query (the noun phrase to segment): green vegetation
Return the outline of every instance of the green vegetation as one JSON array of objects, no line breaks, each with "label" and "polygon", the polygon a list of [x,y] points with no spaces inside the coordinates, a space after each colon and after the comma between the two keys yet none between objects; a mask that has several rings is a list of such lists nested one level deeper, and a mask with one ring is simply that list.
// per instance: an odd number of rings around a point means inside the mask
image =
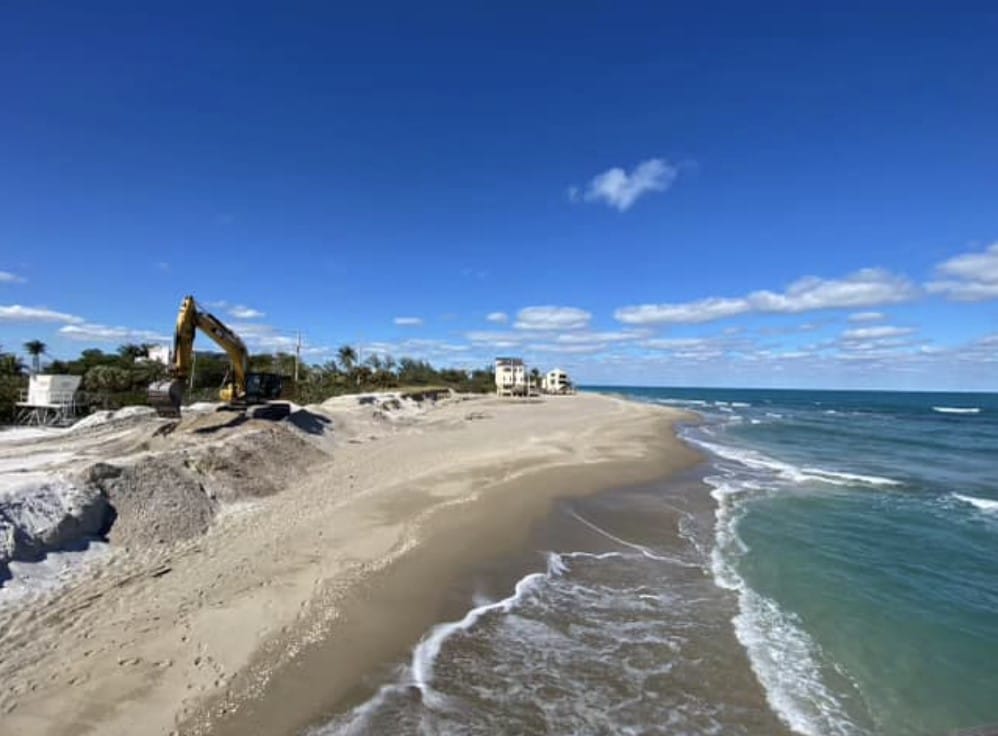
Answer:
[{"label": "green vegetation", "polygon": [[3,351],[0,345],[0,422],[8,422],[14,419],[15,404],[20,398],[20,394],[27,386],[27,378],[24,364],[20,357]]},{"label": "green vegetation", "polygon": [[54,360],[45,368],[48,373],[78,375],[82,376],[79,404],[84,412],[102,409],[116,409],[128,405],[146,403],[148,384],[166,378],[166,367],[159,362],[147,360],[148,346],[126,344],[119,347],[117,353],[106,353],[99,349],[85,349],[77,359],[69,361]]},{"label": "green vegetation", "polygon": [[[449,389],[461,392],[478,393],[491,392],[495,389],[493,368],[489,366],[471,371],[449,368],[436,368],[427,361],[404,357],[397,360],[391,356],[373,354],[359,363],[357,353],[351,346],[343,346],[338,352],[339,361],[330,361],[321,365],[301,366],[299,373],[299,380],[294,396],[299,403],[317,403],[332,396],[369,391],[400,390],[414,392]],[[293,356],[279,355],[271,359],[277,363],[273,366],[258,366],[256,362],[268,360],[265,356],[254,360],[254,368],[261,370],[276,370],[287,375],[293,372]],[[281,361],[290,361],[292,370],[288,370],[281,365]]]},{"label": "green vegetation", "polygon": [[[404,357],[397,360],[389,355],[373,354],[361,361],[355,348],[345,345],[337,351],[337,359],[320,364],[298,366],[298,383],[294,385],[295,359],[292,354],[258,355],[251,357],[251,370],[276,373],[286,376],[287,398],[303,404],[318,403],[330,397],[344,394],[391,390],[419,393],[450,389],[461,392],[490,392],[494,390],[494,374],[491,366],[469,371],[450,368],[436,368],[427,361]],[[86,349],[74,360],[54,360],[44,367],[46,373],[80,375],[82,379],[79,402],[83,412],[147,403],[148,384],[167,378],[166,365],[147,359],[149,345],[124,344],[115,353],[106,353],[99,349]],[[198,352],[195,358],[194,377],[187,395],[190,401],[215,401],[229,371],[229,359],[222,353]],[[29,384],[26,367],[20,356],[0,350],[0,422],[11,422],[15,415],[15,404]],[[33,371],[41,372],[41,357],[47,349],[43,342],[31,341],[23,346],[33,362]]]}]

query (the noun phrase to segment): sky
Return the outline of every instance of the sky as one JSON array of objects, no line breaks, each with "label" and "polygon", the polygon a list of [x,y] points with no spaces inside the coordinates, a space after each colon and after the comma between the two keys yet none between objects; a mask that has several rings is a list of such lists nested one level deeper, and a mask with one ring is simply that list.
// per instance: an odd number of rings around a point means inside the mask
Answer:
[{"label": "sky", "polygon": [[516,355],[542,370],[561,366],[582,384],[998,390],[998,8],[992,3],[567,3],[340,3],[42,2],[0,7],[0,345],[21,353],[24,340],[44,340],[52,357],[72,357],[84,348],[170,340],[178,306],[187,293],[235,329],[256,353],[292,349],[300,332],[306,361],[322,364],[343,344],[460,367],[481,367],[498,355]]}]

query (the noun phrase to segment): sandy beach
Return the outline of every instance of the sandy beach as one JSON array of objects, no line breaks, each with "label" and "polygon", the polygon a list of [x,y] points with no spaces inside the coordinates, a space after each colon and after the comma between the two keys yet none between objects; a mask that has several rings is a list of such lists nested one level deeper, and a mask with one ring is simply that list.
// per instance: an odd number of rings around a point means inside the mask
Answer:
[{"label": "sandy beach", "polygon": [[676,439],[671,425],[687,415],[675,410],[585,394],[526,402],[463,396],[429,406],[359,403],[355,397],[336,399],[299,416],[299,427],[280,438],[276,428],[253,422],[210,435],[219,452],[204,452],[196,435],[161,437],[140,421],[110,443],[124,456],[142,455],[144,479],[159,464],[156,452],[183,453],[185,465],[212,500],[204,529],[188,529],[176,539],[145,535],[156,518],[130,513],[120,519],[133,525],[117,544],[112,526],[110,554],[54,590],[0,608],[0,702],[5,734],[292,734],[321,721],[334,705],[362,695],[381,667],[410,648],[439,617],[449,585],[475,565],[516,549],[555,500],[652,481],[696,464],[700,458]]}]

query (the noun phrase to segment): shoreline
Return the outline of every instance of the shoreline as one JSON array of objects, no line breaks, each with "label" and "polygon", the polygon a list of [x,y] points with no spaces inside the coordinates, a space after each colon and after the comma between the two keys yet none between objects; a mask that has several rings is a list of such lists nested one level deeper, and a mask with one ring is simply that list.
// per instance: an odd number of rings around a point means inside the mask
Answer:
[{"label": "shoreline", "polygon": [[[671,427],[691,414],[589,394],[540,402],[513,402],[484,398],[443,404],[410,421],[393,424],[378,435],[346,414],[333,420],[343,439],[332,450],[332,459],[291,482],[291,487],[220,517],[209,533],[148,558],[128,556],[47,602],[43,611],[27,611],[0,625],[0,645],[13,654],[3,668],[7,687],[2,702],[5,722],[21,734],[133,733],[138,722],[146,733],[289,733],[320,720],[332,705],[413,644],[438,617],[449,585],[478,561],[492,559],[524,542],[532,522],[544,516],[555,499],[650,481],[701,461],[700,455],[680,442]],[[263,703],[271,704],[267,724],[255,718]]]},{"label": "shoreline", "polygon": [[[620,459],[596,459],[520,470],[516,459],[501,463],[499,468],[483,469],[485,477],[515,476],[486,484],[474,498],[435,507],[421,524],[418,541],[408,551],[356,584],[329,633],[306,649],[281,671],[272,673],[265,691],[232,709],[232,702],[218,698],[181,729],[181,733],[232,736],[244,734],[292,735],[317,726],[369,696],[398,660],[405,657],[433,625],[464,613],[468,601],[461,593],[467,580],[474,572],[518,553],[558,502],[661,480],[703,461],[700,455],[680,442],[672,427],[679,421],[692,419],[692,415],[675,412],[659,412],[657,406],[646,417],[631,417],[645,426],[629,428],[630,442],[638,438],[644,446],[639,455]],[[643,406],[621,399],[600,397],[629,406]]]},{"label": "shoreline", "polygon": [[[730,624],[739,607],[733,596],[716,586],[705,556],[712,549],[714,505],[703,481],[704,468],[696,465],[658,480],[555,499],[547,513],[532,524],[526,540],[510,552],[478,563],[452,583],[435,619],[403,654],[384,664],[299,733],[315,736],[384,732],[411,733],[416,719],[436,724],[438,731],[482,733],[483,718],[506,718],[511,732],[549,732],[555,724],[570,732],[572,721],[536,719],[535,705],[558,711],[566,693],[585,683],[625,701],[645,703],[630,712],[622,711],[613,726],[624,731],[674,719],[682,731],[717,728],[791,736],[770,705]],[[653,666],[648,680],[638,685],[616,668],[606,669],[604,646],[618,647],[624,658]],[[560,682],[561,702],[511,696],[552,681]],[[667,609],[650,616],[633,609],[634,601],[648,598],[652,589],[662,595]],[[619,588],[621,566],[643,568],[638,590]],[[704,701],[722,713],[736,713],[735,722],[713,721],[700,710]],[[531,622],[524,639],[504,640],[519,622]],[[596,703],[581,695],[580,712],[599,707],[600,695],[593,693]],[[602,630],[604,643],[594,651],[585,643]],[[449,708],[465,713],[457,723],[446,720]],[[619,605],[619,631],[606,615]],[[496,699],[479,701],[480,688],[491,689]],[[599,567],[619,559],[618,568],[600,574]],[[511,663],[521,679],[516,685],[509,681]],[[579,632],[566,640],[557,634],[567,628]],[[626,632],[651,626],[635,639]],[[594,594],[600,602],[590,608],[584,603]],[[645,694],[646,685],[668,697]],[[487,675],[495,665],[507,675]],[[611,598],[600,597],[599,590],[614,591]],[[530,662],[544,662],[541,675]],[[570,591],[580,585],[581,599]],[[619,706],[613,697],[604,707]],[[655,669],[663,666],[669,680]]]}]

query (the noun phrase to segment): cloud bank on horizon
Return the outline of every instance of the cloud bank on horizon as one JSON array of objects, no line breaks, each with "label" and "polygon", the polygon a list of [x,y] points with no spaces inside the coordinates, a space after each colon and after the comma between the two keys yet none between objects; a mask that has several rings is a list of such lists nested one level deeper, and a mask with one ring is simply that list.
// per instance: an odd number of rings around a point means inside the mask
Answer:
[{"label": "cloud bank on horizon", "polygon": [[832,308],[855,308],[894,304],[912,299],[919,293],[918,288],[903,277],[878,268],[865,268],[839,280],[806,276],[790,284],[784,292],[756,291],[744,297],[731,298],[711,297],[683,304],[651,304],[622,307],[615,312],[616,319],[626,324],[702,323],[726,318],[750,312],[794,314]]},{"label": "cloud bank on horizon", "polygon": [[[814,370],[872,370],[887,364],[931,370],[931,366],[954,360],[987,368],[998,367],[998,333],[980,335],[956,345],[943,345],[914,326],[890,324],[887,312],[871,310],[942,298],[955,305],[998,300],[998,245],[956,254],[938,263],[924,284],[882,268],[863,268],[839,278],[801,277],[779,291],[759,289],[740,296],[708,296],[688,302],[621,306],[612,313],[620,329],[594,328],[602,316],[577,306],[545,305],[521,307],[512,319],[506,311],[491,311],[478,319],[503,329],[469,329],[446,338],[428,337],[366,341],[360,344],[361,353],[407,355],[476,367],[488,361],[496,351],[518,351],[538,362],[619,367],[628,362],[657,368],[723,365],[729,370],[751,367],[780,372],[789,364],[813,366]],[[77,343],[169,342],[169,336],[153,329],[102,325],[77,315],[41,306],[0,305],[0,324],[58,325],[55,335]],[[212,303],[240,321],[231,324],[254,350],[291,352],[296,348],[297,336],[258,321],[266,313],[254,308],[222,301]],[[823,312],[839,315],[824,323],[804,322],[778,328],[741,324],[718,331],[709,324],[753,316],[793,317]],[[304,342],[304,355],[318,359],[333,357],[336,346]],[[421,317],[393,317],[394,326],[419,330],[433,325]],[[671,336],[670,329],[711,329],[710,334]],[[824,328],[825,338],[812,337]],[[781,345],[775,337],[789,339]]]}]

